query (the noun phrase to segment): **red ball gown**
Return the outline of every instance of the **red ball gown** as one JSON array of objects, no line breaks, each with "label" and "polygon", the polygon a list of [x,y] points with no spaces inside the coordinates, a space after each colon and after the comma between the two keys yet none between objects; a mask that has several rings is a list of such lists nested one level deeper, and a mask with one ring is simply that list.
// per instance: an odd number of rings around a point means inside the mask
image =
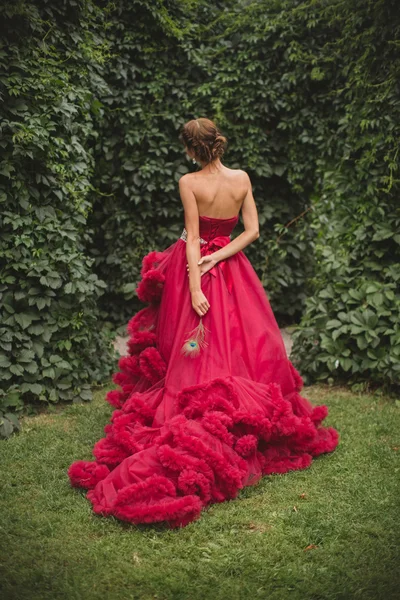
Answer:
[{"label": "red ball gown", "polygon": [[[303,384],[301,377],[288,358],[280,331],[262,284],[246,256],[240,252],[219,263],[201,278],[202,289],[211,307],[201,320],[192,308],[186,264],[186,230],[182,236],[165,250],[152,252],[144,257],[137,295],[147,306],[135,314],[127,325],[129,355],[121,358],[112,380],[121,388],[107,392],[106,400],[115,408],[108,424],[104,427],[105,437],[96,442],[93,449],[94,461],[76,461],[67,469],[72,486],[85,488],[96,513],[135,523],[165,522],[169,527],[183,526],[198,518],[203,508],[211,504],[235,498],[243,487],[254,484],[265,474],[281,473],[308,467],[315,456],[334,450],[338,443],[338,433],[334,428],[321,425],[328,412],[324,405],[314,407],[300,394]],[[201,255],[209,254],[228,244],[238,218],[220,219],[202,216],[200,220]]]}]

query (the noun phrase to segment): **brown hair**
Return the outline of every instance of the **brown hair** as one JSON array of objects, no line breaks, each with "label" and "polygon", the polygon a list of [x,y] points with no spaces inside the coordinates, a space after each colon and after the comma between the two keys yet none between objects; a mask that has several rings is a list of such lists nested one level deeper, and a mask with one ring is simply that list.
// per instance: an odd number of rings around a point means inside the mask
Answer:
[{"label": "brown hair", "polygon": [[199,118],[188,121],[181,130],[180,139],[188,149],[193,151],[196,159],[205,163],[209,163],[218,158],[221,158],[224,153],[227,142],[227,140],[222,134],[214,122],[206,118]]}]

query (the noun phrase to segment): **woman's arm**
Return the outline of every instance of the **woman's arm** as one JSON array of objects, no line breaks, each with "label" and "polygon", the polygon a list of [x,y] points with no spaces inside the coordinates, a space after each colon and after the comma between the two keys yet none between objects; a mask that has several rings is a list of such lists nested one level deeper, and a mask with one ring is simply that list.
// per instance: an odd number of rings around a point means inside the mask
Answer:
[{"label": "woman's arm", "polygon": [[189,286],[192,299],[192,306],[199,316],[205,315],[210,306],[208,301],[201,289],[201,275],[198,263],[200,256],[199,215],[197,205],[194,194],[190,186],[187,176],[183,176],[179,181],[179,187],[181,199],[184,208],[185,218],[185,227],[187,232],[186,249],[186,254],[189,270]]},{"label": "woman's arm", "polygon": [[241,208],[244,227],[244,231],[227,245],[215,252],[200,259],[199,264],[207,263],[207,269],[212,268],[208,263],[211,262],[217,263],[237,253],[254,241],[259,238],[259,228],[258,213],[252,191],[251,181],[247,173],[244,172],[247,180],[247,192]]}]

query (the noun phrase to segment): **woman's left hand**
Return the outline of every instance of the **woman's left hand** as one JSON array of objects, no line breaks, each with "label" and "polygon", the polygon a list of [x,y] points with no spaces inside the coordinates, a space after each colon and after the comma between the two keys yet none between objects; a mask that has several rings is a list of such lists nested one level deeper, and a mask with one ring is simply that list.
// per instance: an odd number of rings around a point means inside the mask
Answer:
[{"label": "woman's left hand", "polygon": [[[209,271],[216,265],[218,261],[214,259],[212,255],[208,255],[204,256],[198,261],[198,264],[200,268],[201,276],[208,272]],[[189,273],[189,266],[187,263],[187,270]]]}]

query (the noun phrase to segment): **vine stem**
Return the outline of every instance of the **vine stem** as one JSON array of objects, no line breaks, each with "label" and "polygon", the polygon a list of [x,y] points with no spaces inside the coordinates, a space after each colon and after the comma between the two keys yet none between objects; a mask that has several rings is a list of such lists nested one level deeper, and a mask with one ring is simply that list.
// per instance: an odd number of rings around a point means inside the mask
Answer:
[{"label": "vine stem", "polygon": [[310,206],[300,214],[294,218],[285,225],[285,230],[277,237],[276,242],[277,243],[278,243],[282,236],[287,232],[286,230],[294,223],[301,218],[308,212],[314,208],[311,206]]}]

